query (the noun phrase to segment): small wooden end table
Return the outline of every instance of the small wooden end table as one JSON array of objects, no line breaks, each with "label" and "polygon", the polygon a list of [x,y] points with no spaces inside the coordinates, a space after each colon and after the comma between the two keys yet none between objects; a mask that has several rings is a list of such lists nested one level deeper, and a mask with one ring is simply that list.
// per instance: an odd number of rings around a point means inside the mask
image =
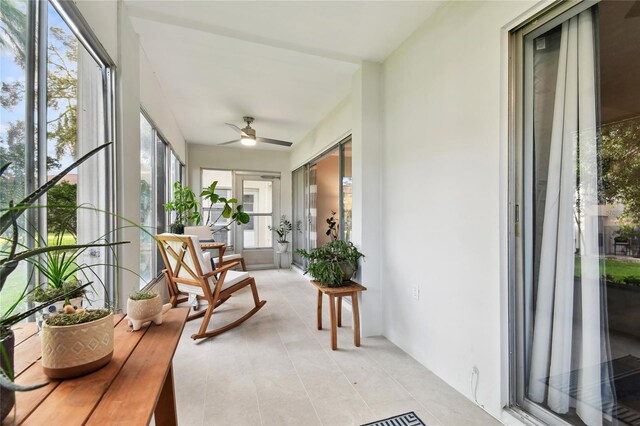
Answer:
[{"label": "small wooden end table", "polygon": [[[206,241],[201,241],[200,244],[201,250],[209,250],[218,249],[218,257],[219,259],[218,264],[222,266],[223,258],[226,248],[226,244],[222,242]],[[215,264],[213,268],[215,270]]]},{"label": "small wooden end table", "polygon": [[[360,328],[358,298],[358,292],[365,291],[366,287],[352,281],[347,285],[339,287],[325,287],[316,281],[312,280],[311,284],[317,288],[317,326],[318,330],[322,330],[322,294],[328,294],[330,303],[331,345],[332,350],[337,350],[337,327],[342,327],[342,298],[350,296],[352,301],[354,339],[355,347],[360,347]],[[336,297],[337,299],[337,313],[336,310]]]}]

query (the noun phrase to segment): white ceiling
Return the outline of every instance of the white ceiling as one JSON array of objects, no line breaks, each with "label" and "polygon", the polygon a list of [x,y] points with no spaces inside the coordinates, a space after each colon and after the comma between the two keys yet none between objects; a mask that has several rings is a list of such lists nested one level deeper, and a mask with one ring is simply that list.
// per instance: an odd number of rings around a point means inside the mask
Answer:
[{"label": "white ceiling", "polygon": [[213,144],[236,139],[236,134],[223,123],[230,122],[243,128],[242,115],[255,116],[254,128],[259,136],[296,142],[303,138],[329,111],[350,92],[352,76],[362,60],[381,62],[426,20],[442,2],[438,1],[288,1],[155,1],[126,0],[133,25],[185,138],[190,143]]}]

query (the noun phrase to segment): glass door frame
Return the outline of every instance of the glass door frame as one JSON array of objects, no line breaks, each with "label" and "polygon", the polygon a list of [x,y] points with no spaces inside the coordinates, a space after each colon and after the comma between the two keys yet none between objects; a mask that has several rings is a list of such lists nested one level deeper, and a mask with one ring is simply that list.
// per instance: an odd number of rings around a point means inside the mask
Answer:
[{"label": "glass door frame", "polygon": [[[272,209],[271,213],[252,213],[246,212],[252,217],[272,217],[272,226],[274,227],[278,225],[281,215],[281,174],[277,172],[243,171],[233,171],[234,193],[240,204],[243,204],[244,192],[244,181],[248,180],[272,182]],[[258,265],[262,268],[268,268],[275,267],[276,263],[276,238],[272,237],[272,243],[271,247],[244,248],[244,225],[235,225],[235,245],[236,253],[240,253],[251,252],[260,252],[273,251],[272,262],[271,264]]]},{"label": "glass door frame", "polygon": [[509,285],[508,289],[509,341],[509,409],[528,422],[566,425],[570,424],[535,402],[529,400],[525,394],[525,373],[527,369],[526,339],[532,326],[525,315],[527,295],[532,291],[531,285],[527,286],[525,272],[528,268],[526,253],[531,253],[529,237],[532,233],[533,223],[531,208],[528,204],[533,192],[533,174],[531,167],[533,152],[531,119],[532,109],[524,100],[531,98],[531,89],[526,82],[532,78],[531,71],[525,68],[525,57],[534,55],[532,47],[525,44],[525,37],[543,33],[579,13],[597,4],[598,0],[577,0],[570,2],[559,2],[546,7],[523,23],[511,30],[509,41],[509,80],[508,159],[509,163],[508,208],[509,227],[508,232],[508,273]]}]

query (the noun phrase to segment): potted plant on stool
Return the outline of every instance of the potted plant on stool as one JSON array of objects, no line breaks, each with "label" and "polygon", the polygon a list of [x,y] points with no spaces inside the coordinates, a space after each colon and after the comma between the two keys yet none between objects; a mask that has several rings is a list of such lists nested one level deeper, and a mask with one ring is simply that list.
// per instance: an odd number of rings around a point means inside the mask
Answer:
[{"label": "potted plant on stool", "polygon": [[282,215],[280,221],[279,226],[276,228],[269,226],[268,227],[269,230],[275,232],[278,236],[277,242],[278,246],[278,253],[286,253],[288,250],[288,246],[289,242],[287,239],[288,234],[292,231],[292,223],[286,219],[286,215]]},{"label": "potted plant on stool", "polygon": [[339,287],[350,281],[357,270],[359,259],[365,256],[352,243],[339,240],[334,240],[320,247],[308,251],[300,249],[295,252],[307,260],[308,264],[304,273],[310,273],[313,278],[321,284],[330,287]]}]

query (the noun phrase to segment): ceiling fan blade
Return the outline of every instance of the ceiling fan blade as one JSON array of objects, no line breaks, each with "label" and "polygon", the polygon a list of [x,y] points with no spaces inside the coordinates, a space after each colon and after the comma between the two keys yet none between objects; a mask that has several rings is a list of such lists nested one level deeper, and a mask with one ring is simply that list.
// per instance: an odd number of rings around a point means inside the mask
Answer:
[{"label": "ceiling fan blade", "polygon": [[293,145],[293,143],[291,142],[284,141],[261,137],[258,137],[256,141],[266,143],[277,145],[289,147]]},{"label": "ceiling fan blade", "polygon": [[235,125],[230,123],[225,123],[226,125],[230,127],[237,132],[243,136],[248,137],[248,136],[242,129]]},{"label": "ceiling fan blade", "polygon": [[229,141],[217,144],[219,146],[232,144],[238,142],[240,142],[240,139],[236,139],[236,140]]}]

